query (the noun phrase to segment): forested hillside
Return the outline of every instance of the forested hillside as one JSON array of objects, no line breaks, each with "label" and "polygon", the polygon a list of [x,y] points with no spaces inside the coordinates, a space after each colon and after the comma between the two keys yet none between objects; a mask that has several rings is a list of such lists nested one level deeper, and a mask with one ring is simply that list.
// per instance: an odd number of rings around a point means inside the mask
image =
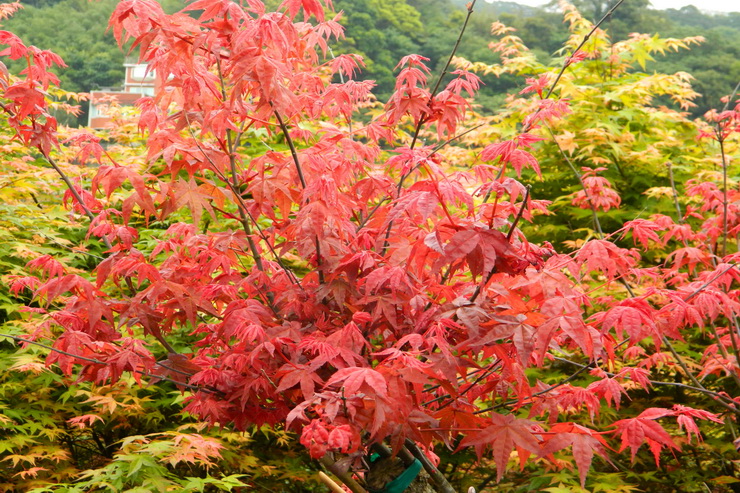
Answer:
[{"label": "forested hillside", "polygon": [[[378,82],[377,95],[386,96],[392,91],[394,82],[393,68],[407,53],[417,53],[431,59],[430,67],[436,68],[445,61],[456,38],[467,0],[334,0],[335,9],[342,12],[346,37],[333,51],[363,54],[367,66],[363,75]],[[647,58],[645,70],[669,73],[680,71],[687,72],[696,78],[694,88],[702,94],[691,111],[693,116],[699,116],[718,104],[720,98],[729,93],[740,78],[740,13],[707,15],[692,6],[662,11],[650,9],[648,0],[628,0],[604,26],[615,40],[626,38],[631,33],[658,33],[664,37],[702,36],[706,41],[690,50]],[[5,28],[37,46],[42,46],[61,55],[69,67],[61,70],[62,89],[72,91],[86,91],[117,86],[123,78],[123,55],[106,29],[108,18],[117,0],[30,0],[22,2],[25,8],[6,22]],[[510,2],[478,3],[458,54],[470,60],[491,63],[498,59],[489,49],[491,23],[497,20],[516,29],[523,42],[540,57],[555,54],[568,34],[554,0],[545,8],[533,8]],[[521,81],[510,77],[498,78],[488,75],[477,102],[491,110],[500,107],[506,94],[516,90]],[[604,15],[610,3],[605,0],[575,0],[574,4],[589,18],[597,19]],[[183,3],[177,0],[166,0],[162,2],[166,11],[173,12]]]}]

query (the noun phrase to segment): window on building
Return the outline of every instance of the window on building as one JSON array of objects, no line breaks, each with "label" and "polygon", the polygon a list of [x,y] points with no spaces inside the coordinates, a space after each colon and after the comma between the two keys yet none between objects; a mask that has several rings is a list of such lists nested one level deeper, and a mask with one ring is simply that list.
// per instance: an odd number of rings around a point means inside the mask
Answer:
[{"label": "window on building", "polygon": [[147,64],[138,64],[133,67],[132,77],[137,80],[154,80],[155,76],[154,71],[152,70],[147,71]]}]

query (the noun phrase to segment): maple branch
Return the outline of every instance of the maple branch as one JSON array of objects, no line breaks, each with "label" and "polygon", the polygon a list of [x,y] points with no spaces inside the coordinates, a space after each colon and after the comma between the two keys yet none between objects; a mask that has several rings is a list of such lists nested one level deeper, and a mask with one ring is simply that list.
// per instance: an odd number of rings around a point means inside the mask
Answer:
[{"label": "maple branch", "polygon": [[456,493],[455,489],[450,484],[442,473],[431,463],[427,457],[414,442],[407,438],[405,441],[405,448],[409,450],[414,457],[421,462],[423,468],[429,475],[435,484],[436,488],[439,493]]},{"label": "maple branch", "polygon": [[693,374],[689,369],[687,364],[675,349],[675,348],[665,335],[661,336],[662,342],[666,345],[676,361],[686,375],[692,382],[696,386],[695,389],[696,390],[709,395],[713,395],[717,400],[718,403],[727,409],[739,415],[740,415],[740,409],[737,408],[726,403],[726,402],[736,404],[735,401],[726,397],[721,394],[711,391],[705,387],[703,385]]},{"label": "maple branch", "polygon": [[[54,169],[65,183],[67,187],[92,223],[95,217],[91,210],[87,206],[69,178],[59,166],[53,158],[42,150],[40,145],[38,148],[44,158]],[[101,239],[109,250],[112,246],[107,237],[103,236]]]},{"label": "maple branch", "polygon": [[[278,111],[274,109],[274,113],[288,145],[297,171],[300,182],[304,191],[307,187],[307,183],[305,179],[296,148],[292,138],[289,133],[289,129],[281,117]],[[325,282],[322,264],[323,265],[320,242],[317,235],[314,239],[315,245],[318,275],[320,284],[324,284]]]},{"label": "maple branch", "polygon": [[527,185],[525,194],[523,199],[522,204],[514,220],[511,225],[508,233],[506,239],[510,242],[513,234],[519,221],[520,221],[525,210],[526,210],[527,202],[529,198],[531,190],[531,185]]},{"label": "maple branch", "polygon": [[345,471],[334,462],[327,454],[318,461],[338,478],[354,493],[368,493],[351,475],[349,472]]},{"label": "maple branch", "polygon": [[732,264],[727,267],[721,272],[711,279],[706,282],[685,298],[683,300],[684,302],[688,302],[716,281],[726,273],[734,268],[738,268],[737,264]]},{"label": "maple branch", "polygon": [[[73,196],[92,223],[95,217],[91,210],[87,206],[69,178],[48,153],[44,151],[40,144],[35,146],[44,158],[53,168],[59,175]],[[0,102],[0,108],[11,116],[15,117],[14,113],[4,104]],[[107,237],[101,237],[102,240],[108,249],[110,249],[111,245]],[[37,126],[35,120],[33,123],[34,128]]]},{"label": "maple branch", "polygon": [[[740,322],[737,317],[735,313],[734,309],[730,308],[731,310],[732,318],[731,316],[732,327],[727,329],[730,336],[731,343],[736,360],[736,364],[740,364],[740,346],[738,343],[737,338],[740,333]],[[733,376],[736,374],[733,372]],[[738,383],[740,384],[740,380]]]},{"label": "maple branch", "polygon": [[719,121],[717,124],[717,137],[720,149],[722,163],[723,179],[723,242],[722,255],[724,258],[727,254],[728,219],[728,187],[727,180],[728,182],[727,163],[724,144],[724,138],[722,135]]},{"label": "maple branch", "polygon": [[[547,388],[534,393],[529,397],[531,398],[546,394],[560,387],[569,383],[577,378],[581,374],[587,370],[594,367],[593,363],[586,365],[581,365],[572,361],[572,363],[581,367],[576,372]],[[520,399],[511,399],[511,400],[473,412],[476,414],[480,414],[495,410],[515,404],[519,403]],[[559,358],[555,357],[553,358],[557,359]]]},{"label": "maple branch", "polygon": [[288,145],[293,160],[298,174],[299,179],[303,189],[307,189],[307,183],[304,176],[295,144],[289,134],[289,130],[277,110],[274,110],[274,113]]},{"label": "maple branch", "polygon": [[729,105],[731,104],[733,100],[740,90],[740,81],[739,81],[731,94],[728,98],[722,110],[722,112],[726,111],[729,109]]},{"label": "maple branch", "polygon": [[[91,363],[103,366],[109,365],[109,363],[93,358],[78,355],[35,341],[17,336],[9,335],[11,334],[0,333],[0,337],[8,338],[18,342],[35,345],[57,353]],[[198,391],[209,393],[216,395],[221,395],[222,393],[216,390],[198,386],[170,378],[153,374],[145,371],[136,369],[137,370],[130,370],[131,373],[136,373],[144,376],[163,381],[167,381],[183,387]],[[157,363],[162,367],[172,371],[186,375],[191,376],[192,374]]]},{"label": "maple branch", "polygon": [[591,196],[586,186],[581,173],[577,169],[560,145],[555,136],[551,128],[548,124],[543,125],[546,127],[553,141],[560,153],[578,180],[581,187],[584,192],[592,214],[592,220],[595,230],[599,233],[600,239],[604,239],[604,235],[595,205],[592,200]]},{"label": "maple branch", "polygon": [[[185,118],[188,123],[188,130],[196,146],[204,157],[209,163],[214,172],[229,188],[232,192],[237,202],[237,208],[240,213],[240,221],[247,237],[247,239],[255,264],[260,271],[264,272],[265,270],[259,250],[251,237],[251,228],[244,214],[252,221],[259,235],[273,255],[279,265],[293,283],[303,290],[303,286],[295,275],[284,263],[262,230],[256,219],[249,210],[238,189],[219,169],[211,157],[207,154],[194,134],[186,113],[184,113]],[[275,307],[272,305],[273,299],[272,293],[268,292],[266,295],[271,308],[275,311]]]},{"label": "maple branch", "polygon": [[[572,55],[576,53],[581,49],[600,26],[604,22],[609,18],[618,7],[622,4],[624,0],[619,0],[593,27],[589,33],[587,33],[579,45],[572,53]],[[564,74],[565,70],[571,65],[571,57],[567,57],[545,96],[541,96],[541,100],[549,99]],[[526,133],[531,129],[535,122],[535,117],[543,110],[541,105],[532,114],[528,123],[522,127],[522,133]],[[505,169],[505,163],[503,163],[496,177],[497,182],[502,177]],[[491,192],[490,189],[482,202],[487,202],[490,196]]]},{"label": "maple branch", "polygon": [[[352,140],[353,129],[352,114],[351,110],[346,116],[348,127],[348,137]],[[341,84],[345,84],[345,79],[342,70],[338,70]],[[331,47],[332,46],[328,46],[328,51],[333,60],[337,59],[336,58]]]},{"label": "maple branch", "polygon": [[[588,369],[595,367],[595,361],[587,365],[583,365],[566,359],[553,356],[555,360],[569,363],[580,367],[579,370],[555,384],[543,390],[533,393],[531,397],[534,397],[548,393],[555,389],[572,381],[582,373]],[[670,385],[677,386],[717,396],[726,400],[728,400],[723,396],[707,389],[699,383],[699,387],[695,387],[683,384],[672,382],[651,381],[650,382],[656,385]],[[731,269],[738,267],[732,264],[682,300],[687,302],[700,293]],[[475,412],[475,414],[479,414],[516,404],[520,400],[514,399]],[[720,404],[732,411],[740,414],[738,410],[731,408],[720,401]],[[677,362],[683,363],[674,351]],[[627,342],[627,340],[621,342],[618,347]]]},{"label": "maple branch", "polygon": [[[155,332],[153,331],[150,332],[154,337],[162,346],[168,353],[179,354],[169,343],[164,337],[160,329]],[[136,290],[133,284],[131,277],[127,275],[125,278],[125,282],[131,293],[130,295],[132,298],[136,296]]]},{"label": "maple branch", "polygon": [[[458,134],[443,142],[436,145],[432,150],[425,158],[425,160],[430,158],[439,152],[442,148],[485,125],[483,124],[479,124]],[[384,203],[390,198],[384,196],[358,225],[355,232],[359,232],[366,225],[369,220]],[[396,188],[397,192],[398,196],[403,187],[403,182],[415,171],[422,165],[419,163],[402,175]]]},{"label": "maple branch", "polygon": [[[723,357],[729,360],[729,354],[723,344],[716,328],[712,321],[709,325],[711,332],[716,342],[717,346]],[[733,349],[736,362],[740,362],[740,353],[736,339],[734,336],[734,331],[735,327],[728,331]],[[717,358],[720,363],[733,378],[738,386],[740,386],[740,376],[738,376],[737,372],[729,368]]]},{"label": "maple branch", "polygon": [[[525,194],[522,201],[522,205],[515,219],[507,236],[507,241],[510,241],[513,231],[521,217],[528,201],[531,189],[531,186],[528,185],[526,188]],[[484,287],[489,283],[495,272],[495,268],[491,268],[491,270],[487,276],[485,281],[477,285],[475,290],[469,301],[471,304],[474,303]]]},{"label": "maple branch", "polygon": [[[572,63],[571,59],[573,55],[583,48],[583,47],[597,30],[616,10],[625,0],[618,0],[596,24],[592,28],[590,32],[586,34],[576,49],[571,52],[571,56],[567,57],[566,58],[559,72],[550,87],[546,95],[541,99],[549,99],[567,69]],[[523,128],[522,133],[525,133],[530,130],[534,122],[534,117],[540,113],[542,109],[540,106],[532,115],[530,122]]]},{"label": "maple branch", "polygon": [[[231,176],[231,183],[227,178],[225,181],[230,187],[233,193],[241,199],[238,189],[236,162],[234,151],[235,150],[232,135],[232,130],[228,128],[226,130],[227,142]],[[251,236],[251,229],[245,215],[246,207],[237,206],[240,215],[242,226],[245,232],[249,246],[258,269],[263,272],[265,271],[261,256],[258,249]],[[215,56],[217,71],[220,83],[220,89],[222,102],[225,103],[228,97],[224,78],[219,56]],[[200,147],[199,142],[195,138],[189,124],[188,129],[193,139],[203,154],[211,163],[213,168],[218,169],[210,158]],[[268,293],[271,304],[272,302],[272,293]],[[183,112],[186,120],[188,120],[186,112]]]},{"label": "maple branch", "polygon": [[[427,108],[430,109],[435,96],[451,64],[453,59],[456,54],[468,24],[470,17],[472,16],[474,7],[477,0],[472,0],[467,6],[467,14],[454,46],[444,67],[438,78],[436,83],[431,92],[427,104]],[[409,147],[413,149],[418,139],[419,134],[423,125],[426,121],[423,113],[415,128],[411,143]]]},{"label": "maple branch", "polygon": [[[497,360],[490,364],[489,364],[485,371],[482,368],[469,373],[470,376],[483,371],[483,373],[476,378],[465,390],[459,392],[457,396],[453,398],[451,394],[443,394],[421,404],[422,408],[446,398],[450,398],[449,401],[439,406],[436,411],[443,409],[451,404],[471,390],[481,381],[494,373],[502,363],[502,360]],[[425,392],[430,392],[442,386],[440,385],[435,385],[425,390]]]},{"label": "maple branch", "polygon": [[[699,383],[699,386],[694,386],[678,382],[669,382],[653,380],[647,380],[651,385],[666,386],[670,386],[682,388],[695,391],[707,395],[714,397],[716,402],[732,413],[740,415],[740,409],[729,404],[737,404],[735,401],[727,397],[721,393],[715,392],[707,389]],[[554,357],[555,360],[565,363],[580,367],[584,370],[592,367],[593,363],[586,365],[581,364],[565,358]],[[604,371],[604,373],[611,378],[616,376],[616,374]]]},{"label": "maple branch", "polygon": [[683,216],[678,196],[678,192],[675,184],[672,163],[671,161],[666,161],[672,192],[674,204],[677,214],[677,220],[679,223],[683,223]]}]

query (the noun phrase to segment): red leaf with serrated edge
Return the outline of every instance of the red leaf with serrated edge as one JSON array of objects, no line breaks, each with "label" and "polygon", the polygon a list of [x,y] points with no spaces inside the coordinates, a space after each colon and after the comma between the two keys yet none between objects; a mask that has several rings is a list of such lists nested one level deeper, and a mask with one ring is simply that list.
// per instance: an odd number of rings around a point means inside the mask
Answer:
[{"label": "red leaf with serrated edge", "polygon": [[286,0],[281,4],[281,8],[286,8],[291,18],[293,18],[298,14],[300,10],[303,10],[305,19],[308,19],[313,14],[320,23],[324,20],[324,12],[322,4],[319,0]]},{"label": "red leaf with serrated edge", "polygon": [[620,420],[614,423],[615,429],[613,433],[616,435],[621,435],[621,443],[620,452],[629,447],[631,452],[631,456],[633,463],[638,450],[643,444],[647,444],[655,458],[656,466],[659,466],[659,461],[660,451],[665,447],[676,450],[680,450],[679,446],[675,444],[669,434],[654,420],[662,417],[675,415],[675,412],[667,409],[655,408],[649,408],[635,418]]},{"label": "red leaf with serrated edge", "polygon": [[380,398],[384,400],[388,400],[388,390],[386,381],[382,374],[370,368],[352,367],[340,370],[335,373],[325,385],[327,388],[341,384],[344,389],[345,395],[350,396],[355,394],[364,393]]},{"label": "red leaf with serrated edge", "polygon": [[626,389],[614,378],[605,377],[598,381],[594,382],[587,387],[587,389],[599,397],[605,399],[608,405],[613,405],[619,410],[622,395],[626,395]]},{"label": "red leaf with serrated edge", "polygon": [[93,340],[89,335],[83,332],[72,330],[66,330],[57,340],[53,346],[61,352],[51,351],[46,360],[46,365],[49,366],[52,364],[57,363],[64,374],[71,374],[72,370],[72,366],[76,360],[75,355],[86,357],[93,355],[89,347]]},{"label": "red leaf with serrated edge", "polygon": [[475,231],[467,230],[456,232],[445,246],[444,249],[445,258],[447,262],[452,262],[467,255],[475,249],[479,242],[479,233]]},{"label": "red leaf with serrated edge", "polygon": [[608,461],[606,450],[608,446],[602,436],[596,432],[585,427],[572,423],[557,423],[549,430],[546,441],[543,445],[542,456],[549,455],[570,446],[572,450],[573,457],[579,472],[581,487],[585,489],[585,481],[595,453]]},{"label": "red leaf with serrated edge", "polygon": [[361,443],[361,439],[358,433],[349,425],[344,425],[334,427],[329,433],[327,444],[329,447],[342,453],[351,453],[357,450]]},{"label": "red leaf with serrated edge", "polygon": [[[608,331],[614,328],[618,338],[622,340],[623,332],[627,332],[631,344],[635,344],[647,337],[653,336],[657,334],[657,328],[654,322],[656,315],[655,311],[644,299],[628,299],[610,309],[605,313],[596,314],[593,318],[601,323],[602,331]],[[661,341],[658,340],[654,342],[658,347]]]},{"label": "red leaf with serrated edge", "polygon": [[521,453],[541,455],[540,439],[536,432],[537,425],[533,421],[517,418],[511,414],[507,415],[493,414],[491,419],[493,424],[479,431],[471,433],[461,442],[460,447],[474,446],[479,457],[483,455],[484,449],[491,448],[497,472],[497,481],[501,481],[511,454],[515,449]]},{"label": "red leaf with serrated edge", "polygon": [[672,409],[674,413],[677,417],[677,421],[679,428],[685,430],[689,438],[689,443],[691,443],[692,436],[696,436],[697,440],[701,441],[701,436],[700,431],[694,419],[695,418],[712,421],[718,423],[723,423],[724,421],[717,415],[708,411],[700,410],[678,404],[675,404]]},{"label": "red leaf with serrated edge", "polygon": [[650,241],[660,244],[661,242],[660,238],[655,231],[661,231],[664,229],[659,225],[652,221],[643,219],[635,219],[624,224],[622,238],[624,238],[628,232],[632,232],[633,241],[635,245],[640,244],[647,250],[650,245]]},{"label": "red leaf with serrated edge", "polygon": [[584,245],[576,254],[576,261],[583,266],[589,271],[599,271],[605,274],[609,279],[613,279],[619,275],[623,275],[627,273],[629,269],[635,266],[638,255],[633,251],[621,248],[606,240],[591,240]]},{"label": "red leaf with serrated edge", "polygon": [[301,444],[308,448],[312,458],[320,458],[324,456],[330,447],[328,442],[329,438],[329,433],[323,423],[319,420],[312,420],[310,424],[304,427],[300,440]]},{"label": "red leaf with serrated edge", "polygon": [[283,375],[275,392],[282,392],[299,384],[304,399],[310,399],[313,395],[316,384],[321,385],[322,381],[315,372],[315,368],[309,367],[305,365],[286,365],[284,373],[281,371],[278,373]]}]

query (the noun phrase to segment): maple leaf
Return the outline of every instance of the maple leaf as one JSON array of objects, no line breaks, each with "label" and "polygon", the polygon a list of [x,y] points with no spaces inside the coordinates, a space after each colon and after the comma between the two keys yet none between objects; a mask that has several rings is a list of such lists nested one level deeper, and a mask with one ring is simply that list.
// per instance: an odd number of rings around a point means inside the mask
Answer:
[{"label": "maple leaf", "polygon": [[35,466],[23,470],[13,475],[13,477],[20,476],[22,479],[33,478],[37,477],[38,473],[42,471],[48,471],[48,469],[43,467]]},{"label": "maple leaf", "polygon": [[[544,323],[543,326],[547,325],[550,330],[556,329],[561,331],[572,339],[582,350],[584,354],[592,358],[596,357],[601,352],[602,348],[601,336],[597,330],[586,324],[580,316],[558,316]],[[541,356],[541,361],[544,360],[544,350]]]},{"label": "maple leaf", "polygon": [[300,365],[284,365],[284,371],[279,371],[277,375],[283,375],[275,392],[283,392],[299,384],[302,393],[305,399],[310,399],[314,393],[315,386],[324,384],[321,378],[316,374],[314,366]]},{"label": "maple leaf", "polygon": [[588,271],[599,271],[604,273],[609,279],[613,279],[620,275],[624,275],[635,265],[639,255],[634,251],[621,248],[606,240],[593,239],[587,242],[576,254],[576,260],[580,265],[585,266]]},{"label": "maple leaf", "polygon": [[309,449],[311,457],[317,459],[323,457],[330,447],[329,442],[329,433],[324,424],[319,420],[314,419],[307,425],[303,428],[300,440],[300,443]]},{"label": "maple leaf", "polygon": [[[658,334],[657,328],[654,321],[656,317],[656,311],[643,299],[627,299],[605,312],[601,312],[593,316],[593,319],[600,323],[602,330],[605,331],[615,328],[617,336],[621,339],[624,331],[629,335],[631,344],[635,344],[647,337]],[[659,348],[660,342],[659,338],[654,342]]]},{"label": "maple leaf", "polygon": [[541,455],[546,456],[570,446],[572,450],[573,457],[579,472],[581,487],[585,489],[585,481],[595,453],[608,461],[606,450],[608,445],[601,435],[595,431],[574,423],[558,423],[550,428],[549,433],[543,446]]},{"label": "maple leaf", "polygon": [[370,368],[354,367],[338,370],[327,382],[325,387],[330,387],[342,384],[345,394],[349,396],[361,393],[365,393],[387,401],[389,399],[388,392],[388,387],[385,379],[382,374],[377,371]]},{"label": "maple leaf", "polygon": [[87,414],[68,419],[67,423],[76,428],[83,429],[87,427],[91,427],[96,421],[103,421],[102,417],[96,414]]},{"label": "maple leaf", "polygon": [[359,447],[361,443],[361,438],[357,431],[351,426],[347,424],[333,427],[329,433],[327,440],[327,445],[333,449],[346,454],[355,452]]},{"label": "maple leaf", "polygon": [[577,63],[584,60],[589,57],[589,53],[583,50],[578,50],[566,59],[565,65],[568,66],[572,64]]},{"label": "maple leaf", "polygon": [[723,423],[724,421],[716,414],[703,410],[696,409],[678,404],[674,404],[672,410],[677,417],[677,421],[679,428],[685,430],[689,438],[689,443],[691,443],[692,436],[696,436],[698,441],[701,441],[701,436],[700,431],[694,419],[695,418],[712,421],[718,423]]},{"label": "maple leaf", "polygon": [[638,450],[643,444],[647,444],[655,459],[656,466],[659,466],[659,461],[660,451],[665,447],[671,449],[680,450],[680,447],[674,442],[670,436],[655,420],[663,417],[675,415],[675,412],[667,409],[657,408],[648,408],[635,418],[632,418],[620,420],[614,423],[615,429],[613,433],[616,435],[621,434],[621,443],[620,452],[629,447],[631,452],[631,456],[633,463]]},{"label": "maple leaf", "polygon": [[710,256],[704,251],[695,247],[686,246],[675,250],[669,254],[666,260],[668,262],[670,260],[676,270],[680,269],[685,266],[688,266],[689,272],[693,272],[698,264],[706,265],[706,266],[710,265]]},{"label": "maple leaf", "polygon": [[541,455],[542,449],[540,445],[541,439],[537,433],[538,425],[533,421],[517,418],[513,415],[502,415],[494,413],[491,418],[493,424],[481,430],[471,433],[461,442],[460,447],[474,446],[479,457],[483,454],[484,450],[490,447],[492,449],[497,475],[497,481],[501,481],[512,451],[516,449],[522,459],[530,454]]},{"label": "maple leaf", "polygon": [[[301,9],[304,11],[304,16],[306,20],[313,15],[320,22],[324,22],[324,9],[322,3],[318,0],[284,0],[280,8],[286,8],[291,18],[294,18]],[[331,6],[331,0],[327,0],[329,6]]]},{"label": "maple leaf", "polygon": [[140,378],[142,373],[147,373],[148,369],[152,368],[155,362],[151,354],[144,346],[143,341],[136,339],[128,338],[124,338],[121,344],[121,349],[113,356],[107,360],[110,370],[110,377],[113,382],[117,381],[122,373],[126,371],[132,372],[135,379],[140,383]]},{"label": "maple leaf", "polygon": [[609,405],[614,405],[618,410],[620,406],[622,395],[627,395],[625,388],[616,379],[608,377],[603,377],[602,379],[592,383],[587,388],[587,390],[600,398],[604,398]]},{"label": "maple leaf", "polygon": [[54,347],[64,352],[58,352],[52,351],[48,356],[46,360],[46,365],[49,366],[52,364],[57,363],[62,371],[66,374],[71,374],[72,366],[76,359],[75,355],[86,357],[91,355],[90,345],[93,341],[92,337],[83,332],[72,330],[66,330],[55,342]]},{"label": "maple leaf", "polygon": [[526,78],[526,87],[519,92],[519,94],[526,94],[530,92],[535,92],[541,97],[543,96],[543,92],[547,87],[549,83],[549,75],[545,73],[546,74],[542,74],[537,78]]},{"label": "maple leaf", "polygon": [[661,231],[664,229],[658,224],[650,220],[638,219],[637,219],[624,223],[622,239],[626,236],[627,232],[631,232],[633,237],[633,241],[636,246],[638,242],[647,250],[649,247],[649,241],[653,241],[657,243],[661,241],[656,231]]}]

